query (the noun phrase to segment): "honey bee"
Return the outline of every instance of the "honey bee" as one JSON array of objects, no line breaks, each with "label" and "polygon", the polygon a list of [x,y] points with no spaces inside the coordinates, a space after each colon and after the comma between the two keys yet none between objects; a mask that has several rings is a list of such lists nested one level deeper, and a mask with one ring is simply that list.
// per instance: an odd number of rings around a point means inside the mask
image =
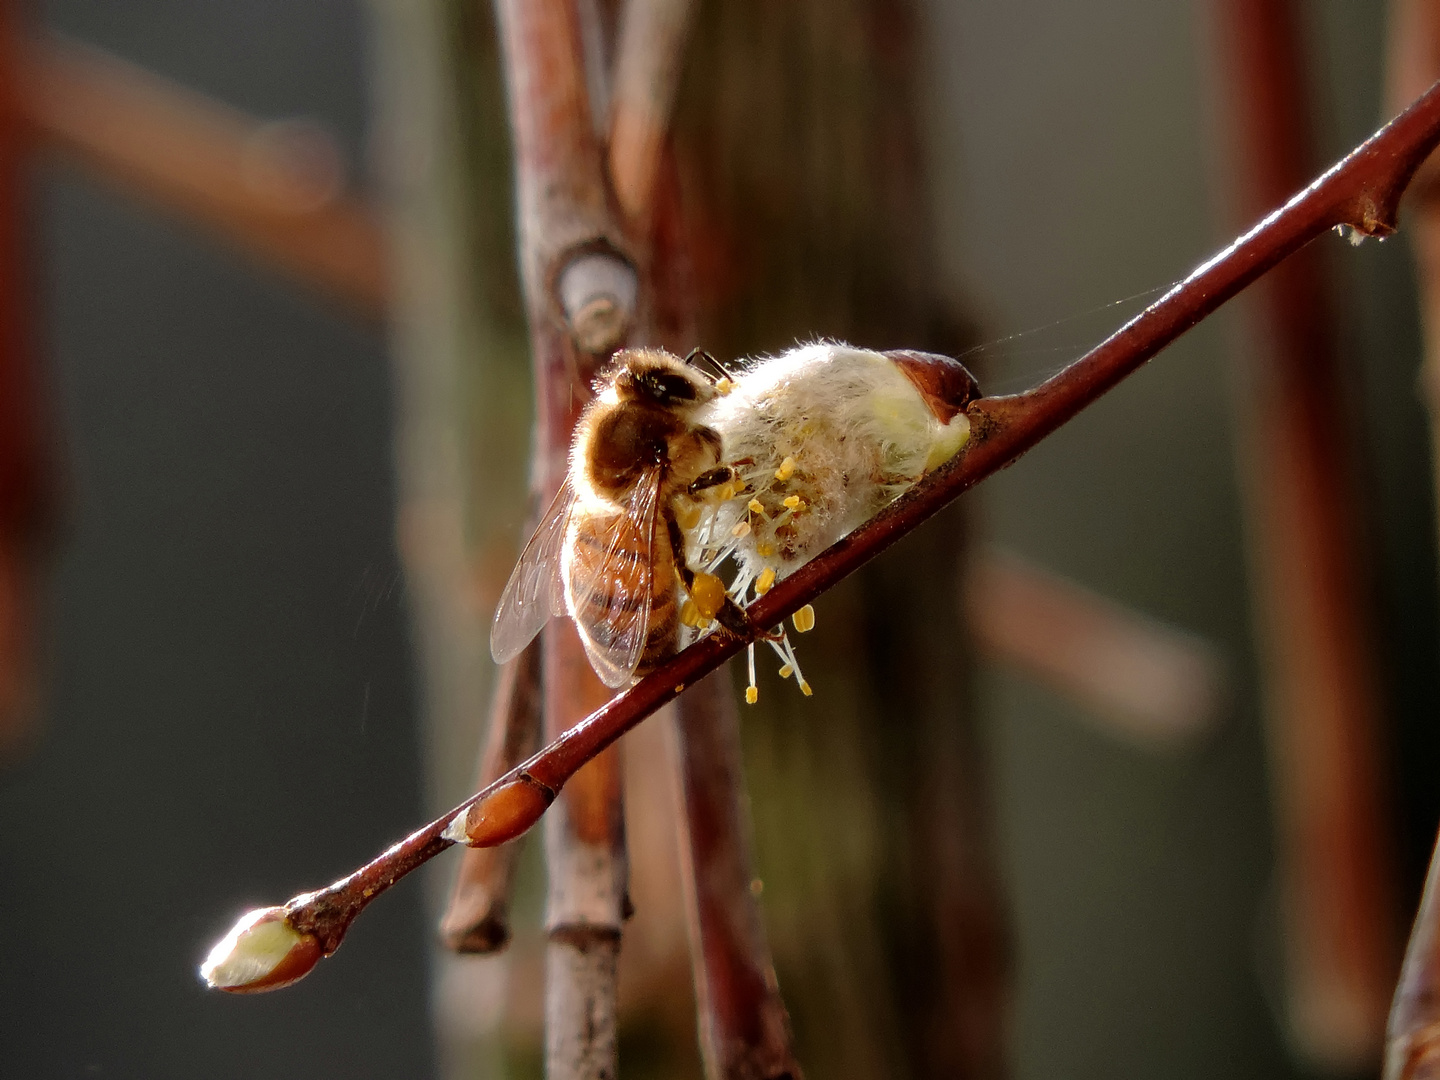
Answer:
[{"label": "honey bee", "polygon": [[502,663],[521,652],[552,615],[573,618],[592,667],[608,687],[624,687],[675,651],[680,627],[678,587],[683,589],[697,610],[737,633],[750,633],[749,621],[714,574],[692,572],[685,558],[686,541],[676,508],[706,488],[720,463],[722,439],[712,428],[696,422],[695,415],[728,387],[662,349],[622,349],[576,426],[566,480],[521,555],[500,599],[491,632],[491,654]]}]

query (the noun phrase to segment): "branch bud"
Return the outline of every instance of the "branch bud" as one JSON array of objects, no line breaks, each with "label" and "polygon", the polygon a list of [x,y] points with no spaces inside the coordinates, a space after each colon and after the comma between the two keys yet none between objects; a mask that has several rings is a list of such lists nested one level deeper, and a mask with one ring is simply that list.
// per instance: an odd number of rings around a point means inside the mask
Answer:
[{"label": "branch bud", "polygon": [[936,418],[943,424],[948,424],[973,400],[981,396],[977,382],[968,370],[957,360],[943,355],[909,350],[896,350],[882,353],[889,359],[910,379]]},{"label": "branch bud", "polygon": [[610,353],[623,342],[635,317],[638,283],[636,271],[627,261],[612,253],[590,251],[573,258],[560,273],[557,284],[561,306],[579,347],[592,354]]},{"label": "branch bud", "polygon": [[233,993],[254,993],[280,988],[295,982],[309,973],[322,956],[320,944],[312,935],[298,931],[287,921],[284,908],[270,907],[249,911],[214,947],[200,967],[200,974],[209,987]]},{"label": "branch bud", "polygon": [[554,800],[556,792],[523,773],[519,778],[501,787],[456,815],[442,834],[443,838],[474,847],[492,847],[518,837],[536,822]]}]

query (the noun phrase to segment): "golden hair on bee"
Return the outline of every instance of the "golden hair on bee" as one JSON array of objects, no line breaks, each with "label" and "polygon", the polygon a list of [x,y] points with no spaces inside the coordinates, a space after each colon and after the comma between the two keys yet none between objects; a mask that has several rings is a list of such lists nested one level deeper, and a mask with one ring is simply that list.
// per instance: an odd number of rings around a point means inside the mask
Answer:
[{"label": "golden hair on bee", "polygon": [[678,585],[703,606],[707,622],[716,618],[740,632],[748,632],[748,621],[712,575],[695,575],[686,562],[684,534],[677,516],[677,502],[690,502],[690,485],[720,462],[720,435],[694,420],[696,413],[716,397],[716,385],[695,367],[661,349],[622,349],[596,385],[596,394],[577,423],[565,482],[523,553],[502,595],[491,633],[492,656],[500,663],[519,653],[552,615],[569,615],[574,621],[593,668],[607,686],[624,686],[675,651],[679,625]]}]

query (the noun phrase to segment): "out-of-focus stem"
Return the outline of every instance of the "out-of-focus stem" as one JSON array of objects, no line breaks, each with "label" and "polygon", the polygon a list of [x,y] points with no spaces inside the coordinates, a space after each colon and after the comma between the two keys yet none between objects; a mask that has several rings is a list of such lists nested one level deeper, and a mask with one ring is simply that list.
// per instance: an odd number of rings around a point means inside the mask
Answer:
[{"label": "out-of-focus stem", "polygon": [[[1440,88],[1439,84],[1301,192],[1200,267],[1094,349],[1031,391],[1013,396],[977,399],[967,409],[975,435],[963,453],[885,508],[877,516],[783,580],[747,609],[756,626],[774,626],[919,526],[968,489],[1014,461],[1287,256],[1341,223],[1371,236],[1393,233],[1399,200],[1416,167],[1440,142]],[[472,813],[496,802],[526,813],[506,815],[506,828],[491,836],[470,834],[467,841],[482,846],[511,839],[538,820],[552,797],[585,765],[641,721],[746,647],[747,640],[719,631],[695,643],[569,729],[518,768],[328,888],[294,897],[285,907],[287,922],[320,941],[324,956],[334,952],[359,911],[399,879],[461,838],[457,833]]]},{"label": "out-of-focus stem", "polygon": [[[1421,377],[1422,394],[1430,412],[1434,460],[1440,464],[1440,161],[1429,160],[1418,170],[1406,206],[1412,218],[1410,236],[1417,263],[1422,323],[1425,336],[1425,357]],[[1390,102],[1401,106],[1429,86],[1440,73],[1440,9],[1430,0],[1392,0],[1388,73]],[[1440,484],[1440,468],[1433,475]]]},{"label": "out-of-focus stem", "polygon": [[963,606],[968,626],[980,650],[994,660],[1014,664],[1091,709],[1104,729],[1124,739],[1158,750],[1192,743],[1213,727],[1224,696],[1225,667],[1215,648],[1197,636],[1156,620],[1039,568],[1010,553],[993,548],[974,551],[963,579]]},{"label": "out-of-focus stem", "polygon": [[[738,713],[728,672],[723,667],[693,686],[677,703],[671,741],[680,861],[696,1000],[699,1043],[708,1080],[799,1080],[802,1073],[793,1051],[788,1013],[780,995],[758,896],[749,840],[751,832],[741,754]],[[652,187],[640,209],[647,214],[652,293],[650,335],[680,354],[696,336],[696,297],[675,160],[667,144],[657,143],[650,166]],[[667,7],[669,1],[631,0],[626,18],[639,18],[634,8]],[[679,49],[679,40],[657,42],[657,46]]]},{"label": "out-of-focus stem", "polygon": [[[618,233],[610,220],[600,150],[591,122],[580,29],[575,5],[565,0],[496,0],[515,147],[521,264],[529,317],[535,378],[537,427],[533,480],[545,506],[565,475],[572,428],[587,398],[596,355],[621,343],[634,321],[638,289],[624,290],[636,278],[632,263],[620,255]],[[546,1074],[549,1080],[597,1080],[617,1073],[617,960],[627,899],[620,765],[615,750],[580,768],[546,825],[546,858],[549,875],[546,978]],[[553,619],[543,632],[543,722],[547,738],[555,740],[611,696],[591,669],[571,622]],[[518,790],[527,808],[539,806],[528,786]]]},{"label": "out-of-focus stem", "polygon": [[[628,913],[621,765],[618,748],[613,746],[579,769],[547,817],[545,839],[549,885],[546,920],[549,941],[546,964],[546,1074],[549,1080],[614,1077],[618,1058],[617,968],[622,924]],[[591,669],[571,622],[554,619],[544,633],[545,730],[548,738],[554,739],[611,695]]]},{"label": "out-of-focus stem", "polygon": [[23,173],[26,146],[24,118],[25,69],[22,61],[19,4],[0,2],[0,754],[18,749],[32,729],[38,710],[37,649],[35,639],[44,538],[51,508],[47,456],[30,313],[36,302],[27,268],[26,241],[31,219]]},{"label": "out-of-focus stem", "polygon": [[1436,1080],[1440,1075],[1440,839],[1432,855],[1423,895],[1406,953],[1388,1024],[1383,1079],[1388,1080]]},{"label": "out-of-focus stem", "polygon": [[[1388,1020],[1384,1080],[1433,1080],[1440,1075],[1440,845],[1439,841],[1431,859],[1422,899],[1414,923]],[[1421,392],[1431,415],[1432,454],[1435,463],[1434,478],[1440,484],[1440,163],[1431,158],[1417,172],[1406,206],[1412,217],[1411,244],[1416,260],[1426,350],[1421,372]],[[1392,0],[1388,67],[1389,101],[1404,101],[1440,75],[1440,7],[1432,0]]]},{"label": "out-of-focus stem", "polygon": [[[503,948],[511,938],[508,917],[511,886],[520,845],[513,843],[487,848],[466,848],[440,928],[442,940],[454,951],[469,953],[489,953]],[[479,763],[477,789],[483,788],[512,770],[539,747],[541,727],[541,672],[539,644],[533,643],[501,669],[493,694],[489,733]]]},{"label": "out-of-focus stem", "polygon": [[[1255,294],[1262,329],[1248,410],[1250,530],[1278,829],[1289,1026],[1303,1055],[1336,1070],[1351,1070],[1373,1060],[1381,1044],[1397,953],[1394,863],[1381,799],[1379,690],[1368,600],[1355,525],[1356,496],[1352,430],[1320,250],[1310,247],[1274,270]],[[1290,0],[1224,0],[1219,5],[1223,59],[1230,71],[1230,109],[1239,138],[1240,201],[1248,217],[1302,184],[1313,162],[1300,24]]]},{"label": "out-of-focus stem", "polygon": [[750,823],[746,806],[735,693],[723,667],[688,690],[677,702],[674,735],[682,848],[681,859],[700,1027],[700,1043],[708,1080],[798,1080],[802,1073],[791,1048],[788,1014],[779,991],[754,885],[756,881],[749,845]]},{"label": "out-of-focus stem", "polygon": [[629,221],[646,223],[683,63],[685,41],[694,6],[693,0],[629,0],[624,5],[619,32],[611,106],[609,149],[609,167],[615,194]]},{"label": "out-of-focus stem", "polygon": [[178,211],[216,231],[240,247],[333,294],[372,318],[386,308],[390,294],[383,234],[367,205],[343,193],[343,167],[333,141],[313,124],[267,124],[95,49],[53,41],[38,41],[26,46],[18,108],[34,137],[100,177],[171,211]]}]

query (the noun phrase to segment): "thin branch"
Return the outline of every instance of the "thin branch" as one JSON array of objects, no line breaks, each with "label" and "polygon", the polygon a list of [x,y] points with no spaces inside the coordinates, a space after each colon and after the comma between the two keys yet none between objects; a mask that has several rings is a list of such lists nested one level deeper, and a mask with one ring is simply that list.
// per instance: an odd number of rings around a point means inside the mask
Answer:
[{"label": "thin branch", "polygon": [[1436,839],[1421,902],[1407,949],[1389,1018],[1383,1080],[1431,1080],[1440,1075],[1440,839]]},{"label": "thin branch", "polygon": [[53,502],[45,416],[34,347],[32,313],[35,307],[28,246],[31,217],[24,174],[26,143],[22,111],[26,81],[21,43],[22,4],[0,2],[0,756],[20,749],[34,732],[39,712],[38,629],[46,534],[52,522]]},{"label": "thin branch", "polygon": [[973,553],[964,576],[962,604],[969,627],[980,649],[994,660],[1015,664],[1093,711],[1103,729],[1138,744],[1159,749],[1191,744],[1213,727],[1225,693],[1225,667],[1215,647],[1194,635],[1144,615],[1039,568],[1008,552],[994,548]]},{"label": "thin branch", "polygon": [[[621,344],[635,322],[639,280],[610,213],[601,152],[592,123],[577,6],[569,0],[496,0],[515,149],[520,255],[528,311],[536,398],[536,448],[533,478],[542,507],[559,487],[567,470],[572,431],[588,392],[598,355]],[[585,762],[547,823],[546,1076],[551,1080],[584,1080],[615,1075],[618,1070],[618,1009],[617,970],[621,927],[629,908],[619,754],[611,750]],[[547,739],[558,738],[610,695],[588,664],[573,623],[553,619],[543,632],[543,722]]]},{"label": "thin branch", "polygon": [[631,222],[647,222],[684,56],[684,46],[694,8],[693,0],[627,0],[622,13],[612,95],[609,146],[609,168],[616,197]]},{"label": "thin branch", "polygon": [[[1402,114],[1291,200],[1204,264],[1099,346],[1038,387],[1021,395],[977,400],[967,409],[975,436],[966,451],[860,528],[782,581],[749,609],[757,626],[775,625],[915,528],[963,492],[1014,461],[1287,256],[1341,224],[1368,235],[1383,236],[1395,231],[1398,202],[1417,166],[1440,141],[1440,85],[1436,85]],[[460,838],[477,847],[501,843],[528,829],[577,770],[650,714],[743,649],[746,641],[718,632],[690,646],[625,693],[608,702],[509,775],[461,804],[450,814],[416,831],[371,863],[321,891],[296,897],[281,911],[310,964],[336,949],[357,913],[384,888]],[[260,978],[229,989],[266,988]]]},{"label": "thin branch", "polygon": [[[1389,1014],[1384,1069],[1384,1080],[1429,1080],[1440,1075],[1440,843],[1437,839]],[[1418,171],[1407,209],[1412,216],[1411,243],[1417,266],[1426,350],[1419,381],[1430,415],[1433,460],[1440,468],[1440,197],[1440,161],[1431,158]],[[1390,100],[1403,100],[1440,74],[1440,11],[1432,0],[1398,0],[1390,5],[1391,36],[1388,63]],[[1433,475],[1440,482],[1439,467]]]},{"label": "thin branch", "polygon": [[[510,941],[509,902],[519,845],[515,843],[486,848],[466,848],[440,926],[441,939],[450,948],[461,953],[491,953],[501,949]],[[479,766],[477,788],[483,788],[511,771],[538,748],[541,730],[540,647],[535,642],[500,670],[493,695],[489,730]]]},{"label": "thin branch", "polygon": [[385,239],[368,205],[343,193],[343,167],[332,139],[309,124],[267,124],[102,52],[72,43],[40,41],[27,46],[19,108],[35,139],[111,183],[173,211],[179,211],[217,231],[241,247],[336,295],[371,318],[383,311],[389,300]]},{"label": "thin branch", "polygon": [[[1379,688],[1372,611],[1356,523],[1357,487],[1348,385],[1337,350],[1322,250],[1303,250],[1260,284],[1250,300],[1261,331],[1245,384],[1250,399],[1242,410],[1250,456],[1244,474],[1254,590],[1272,768],[1285,947],[1287,1027],[1295,1046],[1306,1059],[1338,1073],[1364,1069],[1378,1055],[1398,956],[1393,860],[1382,793]],[[1302,26],[1293,0],[1220,0],[1221,62],[1228,76],[1227,108],[1237,137],[1237,200],[1248,217],[1294,188],[1314,166]]]},{"label": "thin branch", "polygon": [[[679,697],[671,724],[672,768],[677,805],[676,826],[702,1058],[708,1080],[801,1080],[802,1070],[794,1054],[788,1012],[781,994],[765,929],[750,844],[751,826],[740,742],[740,720],[728,671],[723,666]],[[668,144],[656,146],[649,192],[639,209],[650,218],[651,338],[680,353],[697,338],[693,259],[686,231],[674,153]],[[626,18],[638,18],[636,8],[674,8],[668,0],[631,0]],[[653,42],[655,48],[680,48],[678,40]]]},{"label": "thin branch", "polygon": [[755,879],[749,848],[750,823],[744,796],[738,712],[729,673],[722,667],[679,697],[673,730],[681,817],[682,859],[703,1058],[709,1080],[798,1080],[803,1075],[791,1049],[788,1012],[780,995],[754,887]]}]

